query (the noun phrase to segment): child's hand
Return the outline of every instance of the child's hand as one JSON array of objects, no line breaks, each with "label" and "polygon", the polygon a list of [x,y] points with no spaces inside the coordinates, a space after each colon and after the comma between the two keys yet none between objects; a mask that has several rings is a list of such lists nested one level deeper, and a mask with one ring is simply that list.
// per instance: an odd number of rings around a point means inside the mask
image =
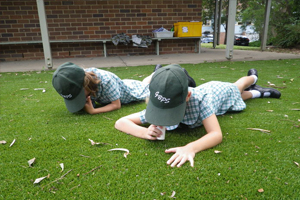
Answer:
[{"label": "child's hand", "polygon": [[148,128],[146,134],[146,139],[152,140],[156,140],[157,138],[157,137],[161,136],[162,133],[160,129],[158,129],[156,125],[151,124]]},{"label": "child's hand", "polygon": [[189,161],[192,168],[193,166],[194,168],[194,160],[195,154],[193,150],[188,146],[184,146],[182,147],[178,147],[165,150],[165,153],[175,153],[167,162],[168,165],[171,165],[171,167],[175,167],[175,166],[179,167],[185,163],[187,161]]},{"label": "child's hand", "polygon": [[86,103],[84,107],[84,109],[87,113],[92,114],[93,114],[94,110],[94,108],[90,97],[89,95],[86,99]]}]

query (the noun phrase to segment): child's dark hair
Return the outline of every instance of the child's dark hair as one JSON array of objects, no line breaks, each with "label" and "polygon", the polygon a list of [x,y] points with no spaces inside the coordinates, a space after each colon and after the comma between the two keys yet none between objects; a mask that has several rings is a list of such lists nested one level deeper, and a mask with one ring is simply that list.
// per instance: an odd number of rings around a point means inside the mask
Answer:
[{"label": "child's dark hair", "polygon": [[95,73],[91,72],[85,72],[84,83],[84,87],[87,92],[91,94],[90,95],[95,97],[96,95],[96,91],[97,93],[98,89],[97,85],[100,81],[97,77]]}]

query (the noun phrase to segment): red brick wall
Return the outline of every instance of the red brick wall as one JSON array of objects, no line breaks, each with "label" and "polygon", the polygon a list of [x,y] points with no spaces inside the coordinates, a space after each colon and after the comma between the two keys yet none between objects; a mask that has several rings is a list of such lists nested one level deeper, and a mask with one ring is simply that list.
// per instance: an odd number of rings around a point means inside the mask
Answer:
[{"label": "red brick wall", "polygon": [[[162,27],[170,29],[175,22],[184,21],[201,21],[201,8],[202,0],[91,0],[44,0],[50,40],[98,39],[106,39],[123,32],[130,36],[135,34],[146,35],[152,35],[152,30]],[[0,42],[27,41],[32,41],[41,40],[41,36],[39,22],[36,0],[0,0]],[[98,56],[103,56],[103,43],[52,43],[51,46],[53,58],[93,57]],[[4,61],[34,59],[43,59],[43,51],[42,44],[15,44],[13,45],[0,45],[0,59]],[[141,48],[133,47],[132,43],[127,46],[122,45],[114,46],[111,42],[107,42],[107,49],[108,56],[119,55],[136,55],[155,54],[155,46],[153,41],[151,46],[147,48]],[[192,40],[166,40],[160,43],[160,54],[177,53],[194,53],[194,41]]]}]

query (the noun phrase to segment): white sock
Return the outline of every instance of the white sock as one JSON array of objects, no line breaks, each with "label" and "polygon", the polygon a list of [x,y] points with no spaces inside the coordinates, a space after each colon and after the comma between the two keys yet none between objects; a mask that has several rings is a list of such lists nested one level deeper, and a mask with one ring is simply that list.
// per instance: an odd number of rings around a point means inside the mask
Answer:
[{"label": "white sock", "polygon": [[249,76],[254,78],[254,81],[252,85],[256,84],[256,83],[258,79],[259,78],[255,75],[251,75]]},{"label": "white sock", "polygon": [[249,91],[252,95],[252,98],[257,98],[261,97],[261,93],[257,90],[251,90]]},{"label": "white sock", "polygon": [[[261,93],[257,90],[252,90],[248,91],[251,92],[252,96],[252,98],[260,98],[261,97]],[[263,97],[268,97],[272,94],[269,92],[265,92],[263,95]]]}]

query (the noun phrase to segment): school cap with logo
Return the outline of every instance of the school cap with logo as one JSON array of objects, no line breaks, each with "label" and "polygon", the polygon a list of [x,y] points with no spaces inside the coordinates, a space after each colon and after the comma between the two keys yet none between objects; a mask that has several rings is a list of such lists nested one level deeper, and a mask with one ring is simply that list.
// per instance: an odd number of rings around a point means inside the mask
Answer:
[{"label": "school cap with logo", "polygon": [[85,72],[82,68],[70,62],[67,62],[58,67],[56,71],[55,71],[53,75],[52,84],[55,89],[64,99],[67,108],[70,112],[74,113],[79,111],[84,107],[86,100],[85,93],[83,85],[84,82]]},{"label": "school cap with logo", "polygon": [[149,85],[150,95],[146,110],[145,116],[147,121],[152,124],[162,126],[170,126],[179,124],[183,118],[185,113],[186,105],[186,99],[188,92],[188,80],[186,75],[182,68],[178,65],[168,65],[157,70],[154,74]]}]

